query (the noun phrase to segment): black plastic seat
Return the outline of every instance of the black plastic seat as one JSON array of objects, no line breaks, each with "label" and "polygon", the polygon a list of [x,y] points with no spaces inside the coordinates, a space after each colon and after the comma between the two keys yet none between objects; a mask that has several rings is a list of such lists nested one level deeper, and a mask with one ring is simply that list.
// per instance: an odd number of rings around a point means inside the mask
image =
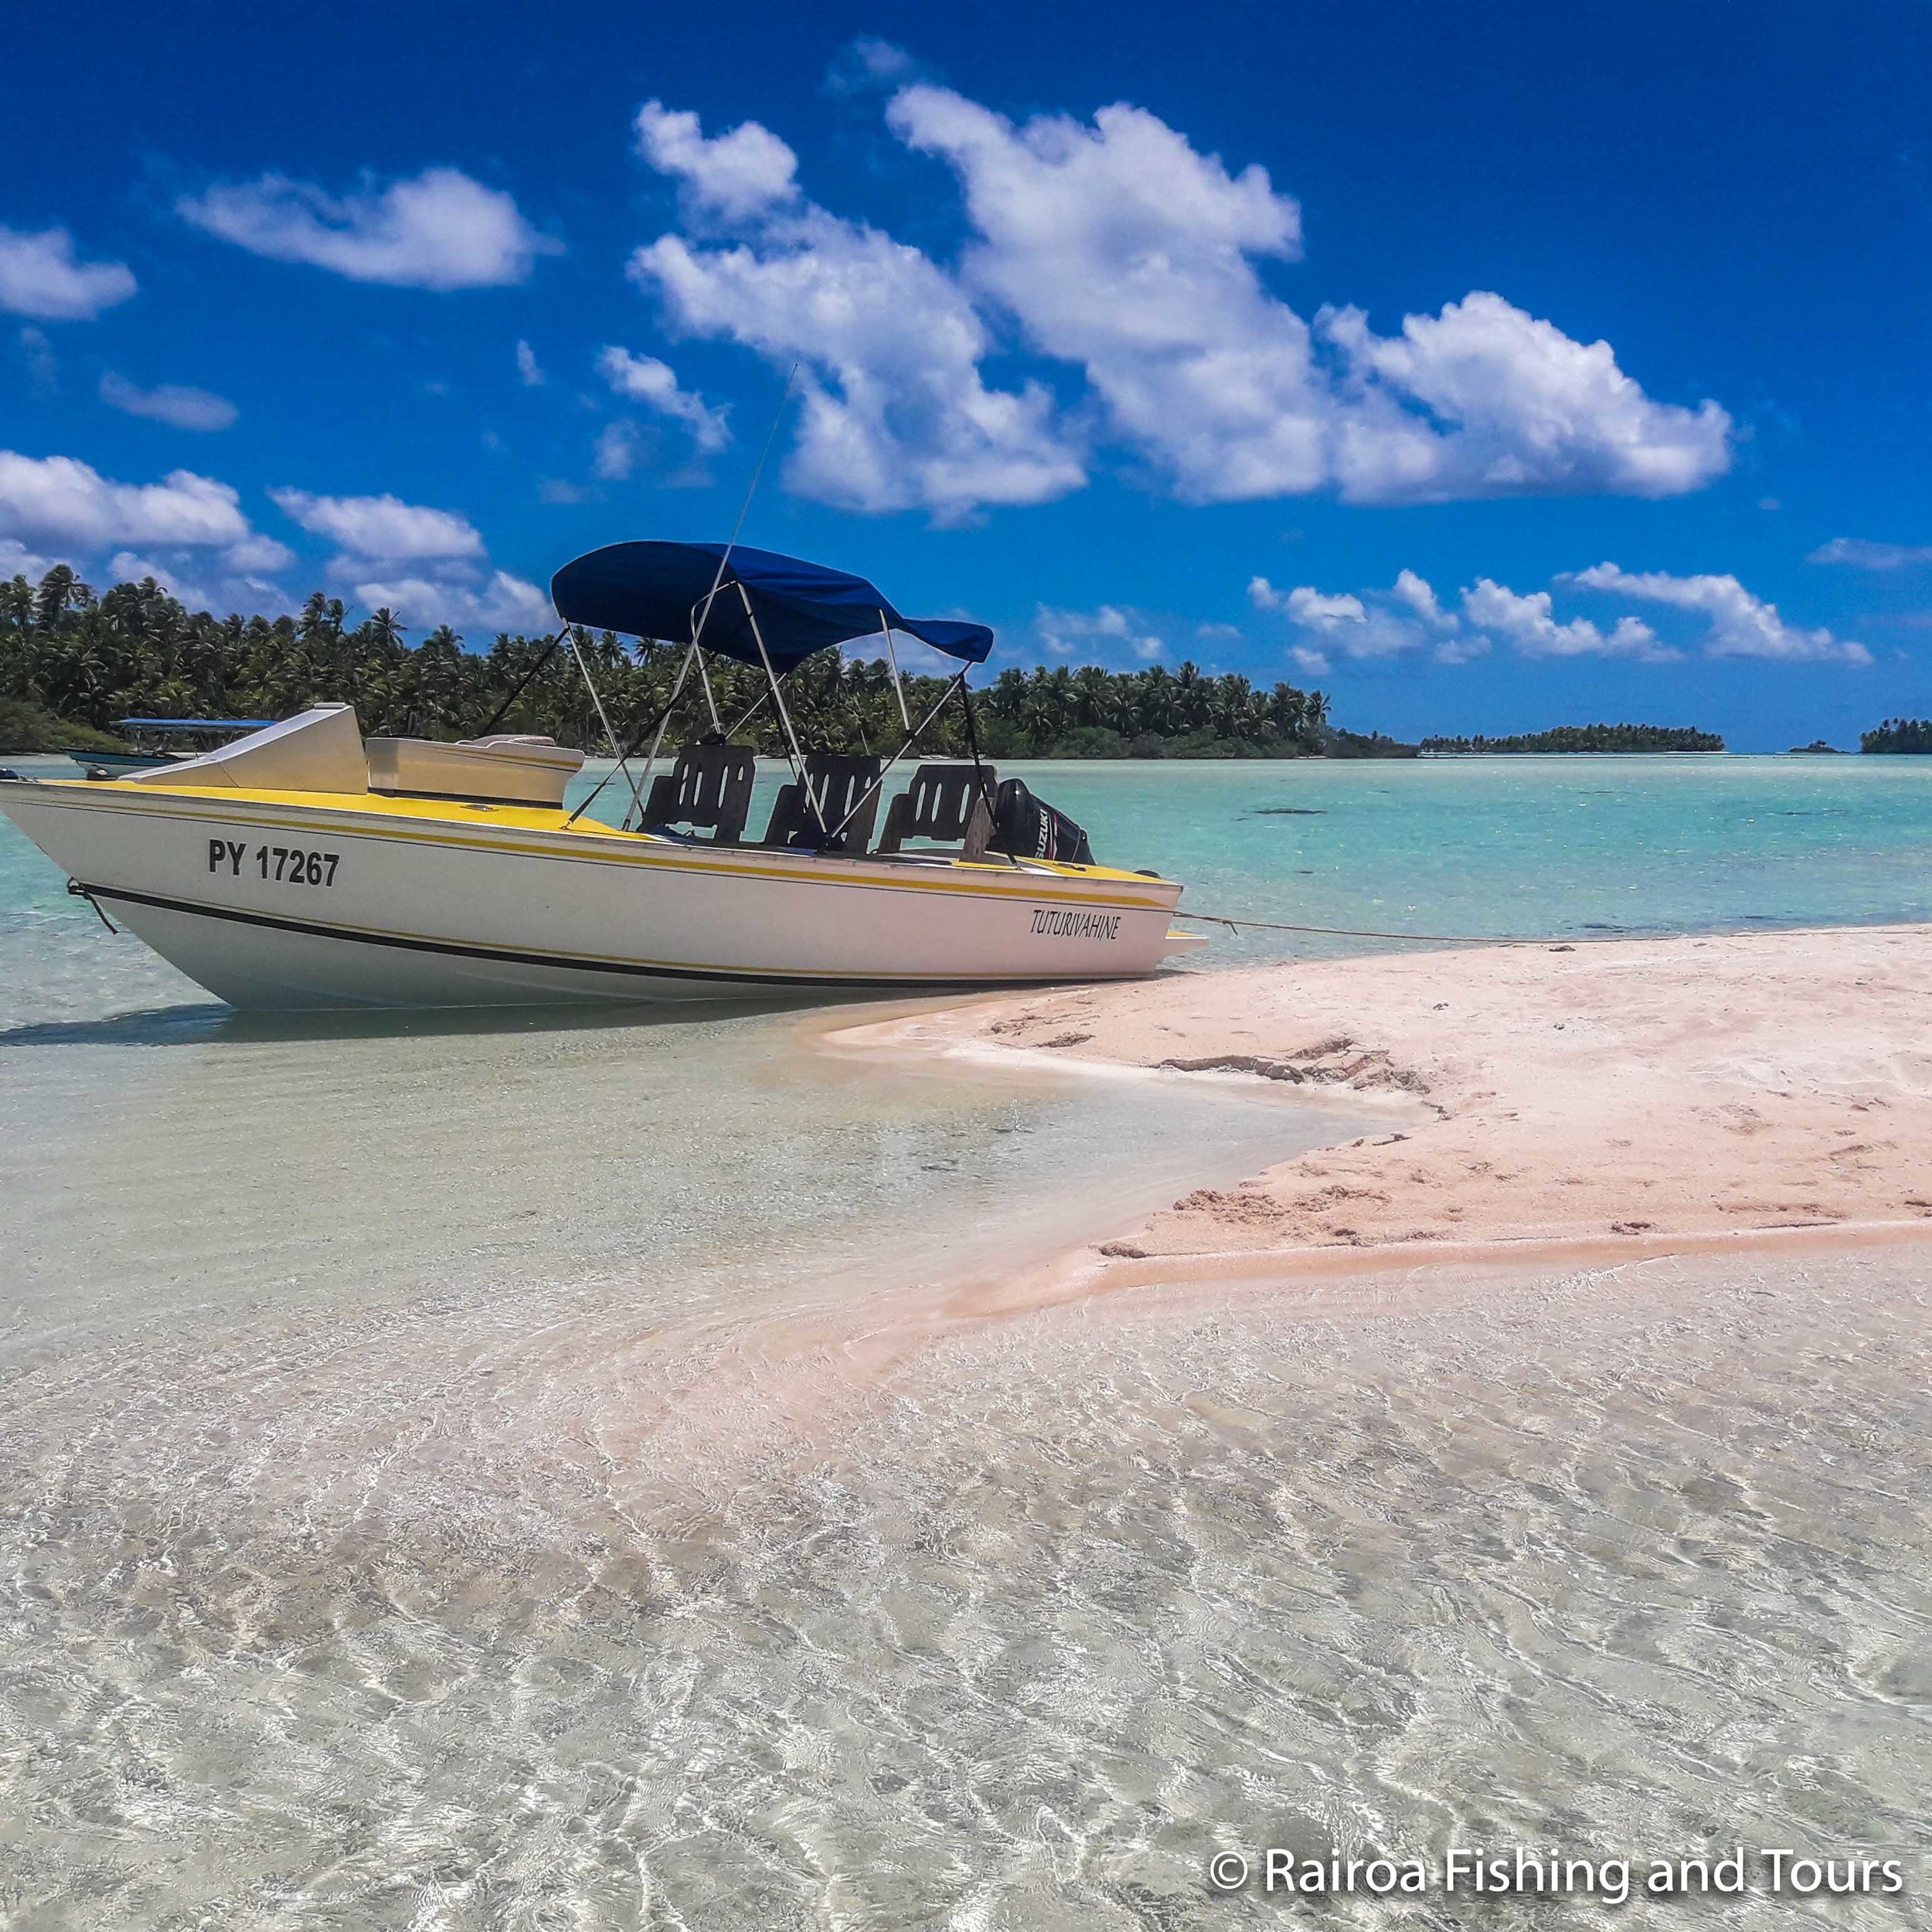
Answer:
[{"label": "black plastic seat", "polygon": [[877,814],[882,760],[877,757],[813,753],[804,759],[804,784],[794,781],[781,787],[762,845],[767,847],[782,847],[858,857],[866,852]]},{"label": "black plastic seat", "polygon": [[645,828],[686,827],[712,832],[714,843],[730,844],[741,840],[756,778],[755,752],[751,747],[703,741],[685,747],[669,773],[654,779],[643,815]]},{"label": "black plastic seat", "polygon": [[897,853],[907,838],[962,845],[962,857],[983,857],[992,834],[992,816],[987,801],[998,781],[992,767],[956,764],[923,764],[916,769],[906,791],[892,801],[876,850],[882,855]]}]

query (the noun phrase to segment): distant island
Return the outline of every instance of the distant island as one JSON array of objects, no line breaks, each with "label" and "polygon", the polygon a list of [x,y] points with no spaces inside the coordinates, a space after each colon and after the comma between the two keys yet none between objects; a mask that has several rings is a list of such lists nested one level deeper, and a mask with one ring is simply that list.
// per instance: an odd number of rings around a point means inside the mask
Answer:
[{"label": "distant island", "polygon": [[[551,640],[500,633],[486,649],[471,650],[446,625],[412,644],[393,611],[381,609],[351,627],[342,602],[317,592],[291,617],[192,613],[153,579],[119,584],[99,596],[64,564],[32,585],[23,576],[0,582],[0,750],[104,748],[114,719],[131,716],[286,716],[316,701],[349,701],[368,733],[452,739],[478,734],[512,698],[495,729],[544,734],[596,752],[608,746],[595,705],[568,652],[531,675]],[[1240,675],[1209,675],[1189,663],[1121,673],[1092,667],[1005,670],[972,697],[980,743],[988,757],[1106,758],[1414,757],[1417,747],[1334,726],[1325,695],[1282,682],[1261,689]],[[804,662],[785,680],[785,698],[804,743],[829,751],[895,750],[905,733],[887,663],[825,651]],[[634,650],[613,634],[579,632],[576,640],[618,730],[654,716],[669,700],[680,655],[675,649]],[[726,724],[754,708],[766,689],[761,672],[725,662],[710,668],[710,689]],[[668,743],[712,729],[702,688],[692,679],[669,723]],[[962,756],[969,750],[964,713],[950,705],[920,747],[928,754]],[[735,732],[769,755],[784,752],[784,730],[767,705]],[[907,675],[905,699],[914,719],[933,707],[948,681],[936,675]]]},{"label": "distant island", "polygon": [[1905,753],[1932,754],[1932,720],[1898,719],[1885,719],[1879,727],[1861,734],[1860,750],[1862,753]]},{"label": "distant island", "polygon": [[1440,755],[1486,755],[1525,753],[1722,753],[1726,747],[1722,736],[1689,727],[1664,727],[1649,725],[1599,723],[1580,726],[1558,726],[1539,733],[1495,737],[1426,737],[1420,742],[1422,753]]}]

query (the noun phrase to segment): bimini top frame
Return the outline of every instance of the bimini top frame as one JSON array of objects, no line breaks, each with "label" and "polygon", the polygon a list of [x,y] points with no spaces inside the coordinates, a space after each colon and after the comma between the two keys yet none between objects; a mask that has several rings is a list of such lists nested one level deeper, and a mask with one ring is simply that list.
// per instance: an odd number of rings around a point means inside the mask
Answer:
[{"label": "bimini top frame", "polygon": [[702,648],[748,665],[767,665],[782,673],[818,651],[888,628],[906,633],[964,664],[983,663],[991,651],[994,634],[985,626],[955,621],[907,618],[866,579],[814,563],[741,546],[651,541],[620,543],[594,551],[564,566],[552,579],[552,596],[563,621],[672,643],[702,642]]},{"label": "bimini top frame", "polygon": [[[954,620],[907,618],[866,579],[805,561],[735,544],[638,541],[605,546],[567,563],[552,578],[552,597],[566,630],[579,624],[689,647],[668,705],[634,740],[631,752],[651,739],[646,775],[691,665],[708,651],[764,670],[791,763],[827,842],[836,838],[913,746],[955,689],[964,696],[966,672],[990,654],[994,634],[985,626]],[[840,825],[829,825],[804,770],[804,754],[784,699],[783,681],[805,658],[855,639],[883,633],[907,739]],[[892,638],[900,631],[958,662],[961,671],[916,728],[909,717]]]}]

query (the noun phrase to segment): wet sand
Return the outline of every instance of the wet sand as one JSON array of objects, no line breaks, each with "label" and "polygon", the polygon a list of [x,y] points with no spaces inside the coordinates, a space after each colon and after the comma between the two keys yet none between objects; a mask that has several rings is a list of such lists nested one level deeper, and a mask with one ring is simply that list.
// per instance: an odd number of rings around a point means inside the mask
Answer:
[{"label": "wet sand", "polygon": [[838,1044],[1189,1078],[1277,1082],[1289,1093],[1344,1090],[1389,1105],[1389,1131],[1294,1157],[1226,1189],[1200,1189],[1066,1264],[1087,1282],[1328,1275],[1430,1262],[1576,1262],[1794,1242],[1808,1250],[1932,1236],[1932,927],[1910,926],[1526,947],[1483,947],[1204,974],[995,999],[842,1031]]}]

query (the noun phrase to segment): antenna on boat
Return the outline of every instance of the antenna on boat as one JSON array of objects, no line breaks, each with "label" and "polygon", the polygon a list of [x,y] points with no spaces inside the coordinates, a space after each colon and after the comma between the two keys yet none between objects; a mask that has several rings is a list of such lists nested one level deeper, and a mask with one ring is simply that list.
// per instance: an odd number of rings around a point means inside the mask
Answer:
[{"label": "antenna on boat", "polygon": [[777,406],[728,540],[721,554],[712,587],[702,601],[703,614],[694,628],[692,648],[696,649],[734,549],[784,415],[800,364],[795,359],[790,369]]},{"label": "antenna on boat", "polygon": [[[748,625],[767,677],[770,694],[789,747],[794,774],[804,799],[828,838],[833,835],[821,801],[808,780],[796,730],[784,704],[780,680],[766,646],[746,587],[740,581],[737,587]],[[702,631],[710,614],[784,413],[800,364],[795,359],[788,373],[774,418],[730,537],[721,555],[712,588],[702,601],[702,614],[693,623],[691,654],[699,660],[701,677],[703,674],[700,648]],[[714,727],[717,723],[715,703],[713,707]]]},{"label": "antenna on boat", "polygon": [[790,369],[771,424],[726,548],[726,560],[735,544],[761,477],[769,453],[782,420],[801,364],[795,359]]},{"label": "antenna on boat", "polygon": [[[662,742],[662,737],[692,662],[696,660],[715,727],[719,723],[717,710],[699,652],[701,637],[779,429],[801,364],[795,359],[787,374],[779,402],[728,540],[721,554],[711,589],[702,602],[702,614],[696,616],[691,643],[673,686],[669,702],[619,755],[613,772],[607,774],[564,821],[566,828],[582,815],[617,771],[624,771],[634,801],[640,798]],[[644,739],[655,730],[656,733],[641,775],[634,782],[630,780],[627,768],[628,759],[642,747]],[[783,702],[767,658],[766,667],[781,717],[784,716]]]}]

